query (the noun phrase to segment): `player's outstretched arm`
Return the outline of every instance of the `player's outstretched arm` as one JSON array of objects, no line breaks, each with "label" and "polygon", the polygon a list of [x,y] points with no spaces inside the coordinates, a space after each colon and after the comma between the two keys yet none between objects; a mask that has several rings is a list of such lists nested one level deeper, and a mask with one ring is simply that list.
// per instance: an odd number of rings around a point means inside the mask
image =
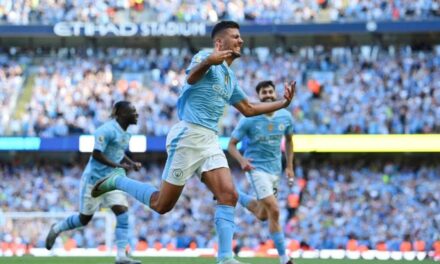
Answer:
[{"label": "player's outstretched arm", "polygon": [[232,50],[227,50],[221,51],[215,50],[212,54],[198,64],[192,68],[188,75],[187,79],[187,83],[192,85],[193,84],[197,83],[202,78],[212,65],[216,65],[220,64],[229,57],[233,56],[234,54]]},{"label": "player's outstretched arm", "polygon": [[127,164],[119,164],[114,162],[109,159],[100,151],[95,149],[94,151],[93,149],[92,157],[99,162],[103,164],[112,168],[123,168],[127,170],[131,168],[131,166]]},{"label": "player's outstretched arm", "polygon": [[237,143],[240,141],[235,138],[231,137],[231,138],[228,145],[228,151],[231,156],[238,161],[240,165],[242,170],[247,171],[253,170],[254,168],[255,167],[251,164],[251,160],[247,159],[241,154],[237,148]]},{"label": "player's outstretched arm", "polygon": [[284,90],[284,99],[279,101],[271,102],[255,103],[251,103],[247,100],[243,100],[233,105],[238,110],[244,115],[248,117],[272,112],[288,106],[291,102],[295,94],[296,82],[293,81],[289,83],[285,83]]}]

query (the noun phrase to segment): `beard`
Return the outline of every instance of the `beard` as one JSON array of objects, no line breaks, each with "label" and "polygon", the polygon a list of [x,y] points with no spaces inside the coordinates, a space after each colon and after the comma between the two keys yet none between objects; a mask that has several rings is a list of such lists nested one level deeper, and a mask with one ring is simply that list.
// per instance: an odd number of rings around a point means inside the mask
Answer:
[{"label": "beard", "polygon": [[265,99],[261,100],[261,102],[273,102],[277,100],[274,98],[263,98]]},{"label": "beard", "polygon": [[237,58],[241,57],[241,54],[238,52],[234,51],[232,54],[232,56],[234,59]]}]

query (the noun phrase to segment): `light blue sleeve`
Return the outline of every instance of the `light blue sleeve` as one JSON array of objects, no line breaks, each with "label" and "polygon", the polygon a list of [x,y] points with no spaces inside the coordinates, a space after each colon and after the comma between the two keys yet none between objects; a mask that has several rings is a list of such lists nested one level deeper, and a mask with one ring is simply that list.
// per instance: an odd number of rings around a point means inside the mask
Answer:
[{"label": "light blue sleeve", "polygon": [[236,139],[240,141],[245,137],[247,133],[248,125],[247,118],[243,117],[244,118],[241,118],[237,126],[233,131],[231,135],[231,137]]},{"label": "light blue sleeve", "polygon": [[292,135],[294,131],[293,125],[294,123],[294,121],[292,116],[289,111],[286,116],[288,124],[287,122],[286,132],[285,130],[285,135]]},{"label": "light blue sleeve", "polygon": [[206,51],[200,51],[193,57],[190,64],[185,71],[187,75],[192,69],[193,68],[207,58],[210,54],[210,52]]},{"label": "light blue sleeve", "polygon": [[246,99],[246,95],[241,88],[237,85],[235,85],[235,87],[231,96],[229,100],[229,104],[233,105],[238,103]]},{"label": "light blue sleeve", "polygon": [[102,152],[104,152],[104,151],[109,143],[113,140],[113,132],[106,128],[106,126],[101,126],[103,127],[98,128],[95,133],[94,136],[94,150],[98,150]]}]

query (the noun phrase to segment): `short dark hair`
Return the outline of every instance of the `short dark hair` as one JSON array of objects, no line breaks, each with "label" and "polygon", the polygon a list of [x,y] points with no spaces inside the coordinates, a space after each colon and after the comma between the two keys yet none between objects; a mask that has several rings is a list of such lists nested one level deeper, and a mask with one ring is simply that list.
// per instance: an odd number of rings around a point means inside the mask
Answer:
[{"label": "short dark hair", "polygon": [[275,87],[274,83],[270,80],[265,80],[267,81],[262,81],[257,84],[256,89],[257,95],[261,89],[267,87],[271,86],[272,87],[275,89]]},{"label": "short dark hair", "polygon": [[114,104],[111,114],[112,119],[113,118],[117,117],[120,113],[121,109],[128,109],[131,105],[132,104],[128,101],[119,101]]},{"label": "short dark hair", "polygon": [[219,33],[226,29],[231,28],[233,28],[240,29],[240,28],[239,24],[233,21],[222,21],[218,23],[213,27],[211,34],[211,38],[214,39],[215,36]]}]

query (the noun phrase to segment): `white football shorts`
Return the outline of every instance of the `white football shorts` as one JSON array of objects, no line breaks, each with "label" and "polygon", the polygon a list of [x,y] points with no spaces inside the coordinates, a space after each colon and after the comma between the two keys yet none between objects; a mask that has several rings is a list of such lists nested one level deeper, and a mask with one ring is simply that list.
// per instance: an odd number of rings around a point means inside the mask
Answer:
[{"label": "white football shorts", "polygon": [[183,121],[181,121],[172,127],[167,137],[166,144],[167,152],[168,156],[163,174],[162,179],[169,183],[180,186],[185,185],[186,181],[195,174],[200,178],[203,172],[224,167],[229,168],[225,155],[219,143],[218,135],[210,129]]},{"label": "white football shorts", "polygon": [[[93,188],[94,184],[87,183],[86,177],[82,177],[80,185],[80,213],[86,215],[91,215],[95,213],[101,207],[110,208],[115,205],[120,205],[128,207],[128,201],[125,193],[121,191],[117,190],[106,193],[98,197],[94,198],[90,195]],[[126,173],[122,170],[116,170],[113,172],[120,173]]]},{"label": "white football shorts", "polygon": [[272,195],[277,196],[278,187],[280,178],[279,176],[273,175],[266,172],[261,171],[257,170],[253,170],[246,173],[247,178],[249,180],[258,200],[261,200]]}]

